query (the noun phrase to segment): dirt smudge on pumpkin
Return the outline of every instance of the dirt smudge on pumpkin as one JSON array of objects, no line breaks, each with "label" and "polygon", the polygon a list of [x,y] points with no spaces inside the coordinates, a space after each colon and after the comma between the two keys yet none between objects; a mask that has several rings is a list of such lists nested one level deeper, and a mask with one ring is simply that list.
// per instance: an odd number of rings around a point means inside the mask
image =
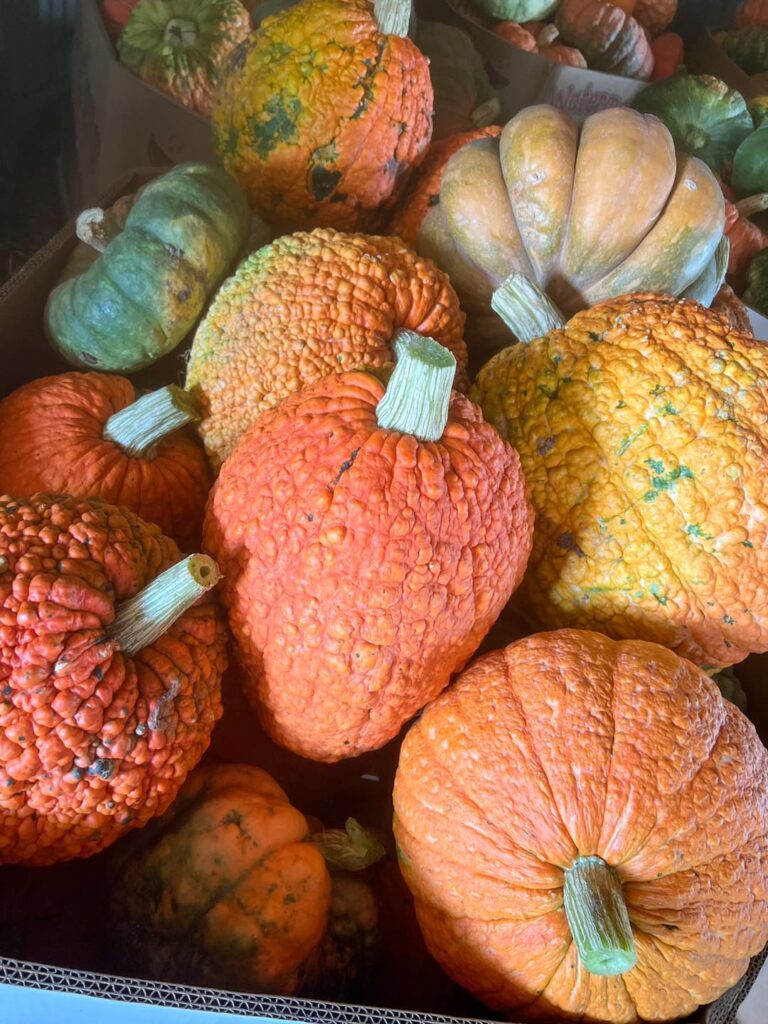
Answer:
[{"label": "dirt smudge on pumpkin", "polygon": [[343,474],[351,468],[358,454],[360,449],[358,448],[352,451],[349,458],[343,462],[336,476],[331,485],[333,488],[337,485]]},{"label": "dirt smudge on pumpkin", "polygon": [[567,532],[557,537],[556,542],[557,546],[567,551],[574,552],[578,557],[583,558],[587,556],[578,544],[574,536],[571,532]]}]

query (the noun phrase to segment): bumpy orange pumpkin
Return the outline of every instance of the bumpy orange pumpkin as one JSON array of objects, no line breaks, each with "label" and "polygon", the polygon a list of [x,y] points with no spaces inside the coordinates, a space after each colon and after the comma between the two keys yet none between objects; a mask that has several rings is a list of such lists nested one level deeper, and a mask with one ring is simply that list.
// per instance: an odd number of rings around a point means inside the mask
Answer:
[{"label": "bumpy orange pumpkin", "polygon": [[523,591],[527,606],[546,627],[575,626],[599,630],[615,637],[635,637],[659,642],[703,666],[724,667],[741,661],[751,652],[768,651],[768,524],[759,511],[768,504],[765,452],[768,441],[768,349],[696,303],[651,295],[635,295],[603,303],[576,315],[563,327],[498,353],[480,372],[472,392],[488,418],[519,451],[536,512],[534,547]]},{"label": "bumpy orange pumpkin", "polygon": [[215,146],[220,159],[245,190],[253,207],[282,231],[321,226],[363,230],[376,226],[382,217],[379,207],[396,201],[412,169],[424,158],[430,141],[433,95],[427,60],[407,37],[408,0],[395,2],[395,16],[405,13],[394,35],[385,21],[381,30],[369,0],[305,0],[263,21],[245,44],[233,53],[218,89],[213,112]]},{"label": "bumpy orange pumpkin", "polygon": [[[116,952],[120,966],[144,977],[253,992],[291,995],[295,993],[315,994],[329,988],[329,975],[356,965],[348,961],[361,923],[366,933],[376,924],[375,900],[369,889],[351,890],[348,872],[332,875],[330,871],[348,865],[361,870],[384,853],[354,820],[348,824],[353,833],[336,830],[311,837],[308,821],[291,803],[277,782],[261,768],[240,764],[202,766],[192,773],[169,811],[114,851],[109,908]],[[341,906],[337,893],[352,897],[345,922],[349,931],[342,946],[338,932]],[[361,922],[360,909],[372,920]]]},{"label": "bumpy orange pumpkin", "polygon": [[247,428],[265,411],[287,395],[329,374],[361,366],[381,366],[392,359],[391,341],[399,328],[413,330],[433,337],[457,355],[457,387],[466,387],[466,348],[462,339],[464,317],[447,275],[403,245],[399,239],[341,234],[327,228],[309,233],[283,237],[251,256],[221,289],[194,337],[187,370],[186,386],[201,400],[202,412],[200,432],[209,454],[216,464],[224,460]]},{"label": "bumpy orange pumpkin", "polygon": [[502,130],[500,126],[493,125],[476,130],[457,134],[433,143],[426,160],[413,177],[388,228],[388,233],[401,237],[410,247],[415,247],[421,225],[430,208],[438,204],[440,200],[440,187],[444,170],[452,154],[474,140],[486,137],[498,137]]},{"label": "bumpy orange pumpkin", "polygon": [[220,678],[226,663],[226,632],[215,602],[208,600],[192,605],[218,578],[212,560],[198,555],[181,563],[177,545],[131,512],[96,500],[38,495],[22,501],[0,497],[0,863],[40,865],[96,853],[127,832],[163,812],[206,749],[214,723],[220,714]]},{"label": "bumpy orange pumpkin", "polygon": [[477,660],[423,715],[404,740],[394,791],[396,833],[403,873],[415,896],[420,924],[431,951],[455,979],[492,1007],[518,1020],[519,1015],[623,1024],[676,1019],[717,998],[742,976],[750,958],[768,942],[768,877],[768,757],[751,724],[699,669],[656,645],[638,641],[615,642],[599,635],[571,630],[533,636]]},{"label": "bumpy orange pumpkin", "polygon": [[208,502],[203,541],[223,567],[225,601],[248,696],[275,741],[303,756],[331,762],[380,747],[395,736],[404,723],[440,691],[477,648],[520,580],[529,551],[532,520],[517,456],[464,397],[449,393],[456,359],[436,342],[409,334],[397,341],[398,363],[386,389],[373,373],[353,372],[327,377],[262,415],[226,461]]},{"label": "bumpy orange pumpkin", "polygon": [[654,37],[664,32],[672,22],[677,14],[678,0],[637,0],[632,14],[636,21]]},{"label": "bumpy orange pumpkin", "polygon": [[198,416],[193,402],[180,388],[168,387],[136,401],[135,389],[128,379],[114,375],[72,372],[31,381],[0,402],[0,492],[22,497],[41,491],[99,498],[112,504],[127,506],[148,522],[155,523],[187,552],[199,546],[203,511],[211,481],[206,457],[195,439],[178,429]]}]

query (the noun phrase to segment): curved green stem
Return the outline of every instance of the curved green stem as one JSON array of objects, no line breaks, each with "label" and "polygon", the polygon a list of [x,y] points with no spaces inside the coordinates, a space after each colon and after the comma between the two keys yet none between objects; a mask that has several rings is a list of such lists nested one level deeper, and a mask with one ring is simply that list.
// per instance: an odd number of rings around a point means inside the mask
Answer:
[{"label": "curved green stem", "polygon": [[353,818],[348,818],[345,824],[345,829],[332,829],[312,834],[308,841],[319,849],[330,870],[358,871],[365,869],[384,857],[386,850],[374,835],[362,826]]},{"label": "curved green stem", "polygon": [[491,304],[493,309],[507,325],[520,342],[526,343],[565,326],[567,320],[543,291],[527,277],[518,273],[512,273],[493,294]]},{"label": "curved green stem", "polygon": [[197,404],[190,394],[177,386],[170,385],[142,397],[110,417],[104,426],[103,439],[115,443],[129,456],[145,457],[158,441],[187,423],[198,420],[200,416]]},{"label": "curved green stem", "polygon": [[635,965],[637,958],[633,935],[620,880],[614,870],[599,856],[579,857],[565,873],[564,892],[564,906],[567,920],[582,963],[588,972],[598,975],[615,976],[626,972]]},{"label": "curved green stem", "polygon": [[380,427],[412,435],[423,441],[436,441],[441,438],[447,422],[452,384],[455,376],[456,360],[452,353],[434,340],[406,330],[400,330],[393,341],[397,363],[385,391],[376,408],[377,421]]},{"label": "curved green stem", "polygon": [[136,653],[163,635],[178,618],[219,581],[220,575],[216,562],[204,554],[195,554],[189,556],[159,575],[142,590],[119,607],[114,621],[106,631],[109,638],[117,642],[121,651],[129,655]]},{"label": "curved green stem", "polygon": [[382,35],[393,35],[405,38],[408,34],[412,10],[412,0],[374,0],[374,15]]}]

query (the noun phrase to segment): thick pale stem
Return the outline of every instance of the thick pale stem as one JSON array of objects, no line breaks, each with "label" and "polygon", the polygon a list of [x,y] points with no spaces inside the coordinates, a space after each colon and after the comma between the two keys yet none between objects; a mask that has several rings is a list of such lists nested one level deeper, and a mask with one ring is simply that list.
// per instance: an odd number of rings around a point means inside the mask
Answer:
[{"label": "thick pale stem", "polygon": [[77,238],[98,252],[103,252],[115,236],[117,232],[111,230],[104,210],[100,208],[91,208],[80,213],[76,220],[75,229]]},{"label": "thick pale stem", "polygon": [[536,43],[539,48],[545,48],[554,44],[559,37],[559,31],[554,24],[548,24],[543,26],[536,38]]},{"label": "thick pale stem", "polygon": [[166,25],[164,33],[164,42],[171,45],[186,48],[194,46],[198,37],[198,31],[196,23],[192,19],[178,18],[171,18]]},{"label": "thick pale stem", "polygon": [[384,857],[386,850],[376,837],[362,826],[353,818],[348,818],[344,829],[332,829],[312,834],[308,840],[320,850],[330,869],[353,871],[364,870]]},{"label": "thick pale stem", "polygon": [[741,200],[735,204],[741,216],[748,219],[763,211],[768,210],[768,192],[751,196]]},{"label": "thick pale stem", "polygon": [[103,431],[103,439],[114,442],[129,456],[142,457],[147,455],[159,440],[188,423],[200,419],[198,406],[192,396],[178,386],[171,385],[146,395],[109,417]]},{"label": "thick pale stem", "polygon": [[455,375],[456,361],[452,353],[432,339],[401,329],[394,339],[396,365],[383,396],[376,407],[377,421],[380,427],[412,435],[423,441],[436,441],[441,438],[447,422],[452,383]]},{"label": "thick pale stem", "polygon": [[598,975],[615,976],[626,972],[636,964],[637,956],[632,931],[620,881],[617,875],[602,858],[595,856],[580,857],[565,873],[564,902],[566,916],[581,962],[588,972]]},{"label": "thick pale stem", "polygon": [[117,642],[121,651],[129,655],[135,654],[162,636],[181,615],[218,582],[220,575],[216,561],[205,555],[194,553],[161,574],[137,594],[119,607],[115,620],[107,630],[108,637]]},{"label": "thick pale stem", "polygon": [[528,342],[545,335],[551,331],[565,326],[566,319],[543,291],[526,277],[518,273],[512,273],[493,294],[491,302],[492,307],[521,342]]},{"label": "thick pale stem", "polygon": [[409,27],[411,16],[412,0],[374,0],[374,15],[382,35],[390,35],[399,36],[404,38],[408,36]]},{"label": "thick pale stem", "polygon": [[500,100],[496,97],[492,97],[474,109],[471,115],[471,119],[475,127],[479,129],[491,125],[500,116],[501,110]]}]

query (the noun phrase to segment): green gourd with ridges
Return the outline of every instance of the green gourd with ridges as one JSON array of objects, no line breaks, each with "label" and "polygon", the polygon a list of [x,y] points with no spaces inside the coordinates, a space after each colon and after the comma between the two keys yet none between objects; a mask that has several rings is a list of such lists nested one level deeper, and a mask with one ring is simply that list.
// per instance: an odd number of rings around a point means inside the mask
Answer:
[{"label": "green gourd with ridges", "polygon": [[717,37],[726,54],[748,75],[756,75],[768,70],[768,29],[756,28],[745,28],[725,33]]},{"label": "green gourd with ridges", "polygon": [[57,286],[49,297],[45,315],[46,328],[54,347],[74,367],[112,372],[132,372],[148,366],[175,348],[196,323],[209,299],[242,249],[250,222],[246,201],[234,180],[222,169],[202,163],[181,164],[145,187],[127,217],[123,230],[108,242],[97,260],[82,274]]}]

